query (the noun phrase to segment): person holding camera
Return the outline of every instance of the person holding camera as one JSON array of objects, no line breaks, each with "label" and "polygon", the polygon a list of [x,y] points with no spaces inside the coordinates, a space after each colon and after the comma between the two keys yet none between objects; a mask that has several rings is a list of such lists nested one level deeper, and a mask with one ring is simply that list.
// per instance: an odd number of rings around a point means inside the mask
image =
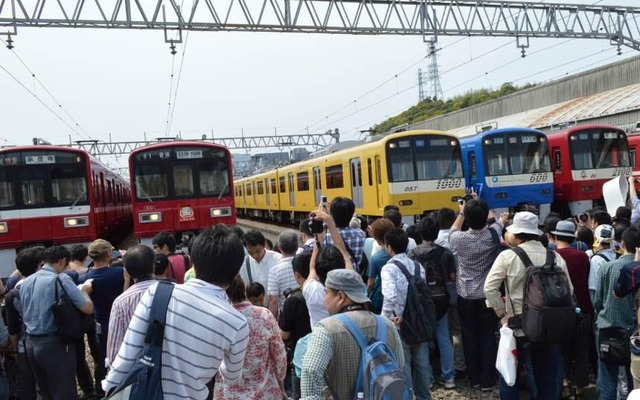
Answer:
[{"label": "person holding camera", "polygon": [[[355,229],[350,227],[350,223],[355,211],[355,205],[353,201],[346,197],[337,197],[332,200],[330,208],[330,213],[337,229],[337,232],[340,236],[348,253],[350,253],[354,267],[357,271],[362,259],[365,239],[365,233],[360,229]],[[328,230],[325,239],[326,243],[338,246],[335,240],[335,234]]]}]

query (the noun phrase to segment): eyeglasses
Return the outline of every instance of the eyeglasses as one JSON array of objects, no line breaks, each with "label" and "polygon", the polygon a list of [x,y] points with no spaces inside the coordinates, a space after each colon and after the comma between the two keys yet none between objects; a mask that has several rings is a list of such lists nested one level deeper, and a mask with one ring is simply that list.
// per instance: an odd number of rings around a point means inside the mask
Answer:
[{"label": "eyeglasses", "polygon": [[159,246],[155,244],[153,246],[154,251],[155,249],[159,249]]}]

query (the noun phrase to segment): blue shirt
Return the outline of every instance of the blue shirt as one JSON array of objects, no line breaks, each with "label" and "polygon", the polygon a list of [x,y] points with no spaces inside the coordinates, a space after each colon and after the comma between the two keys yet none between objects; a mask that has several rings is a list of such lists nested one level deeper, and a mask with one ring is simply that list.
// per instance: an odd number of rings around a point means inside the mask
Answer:
[{"label": "blue shirt", "polygon": [[79,308],[90,302],[87,298],[77,287],[72,280],[67,274],[58,274],[54,268],[49,265],[45,265],[39,271],[25,279],[21,286],[20,293],[21,303],[23,311],[23,321],[26,327],[26,333],[30,335],[42,335],[56,333],[57,329],[51,308],[55,301],[55,280],[59,277],[58,293],[59,297],[63,297],[66,291],[67,296],[74,305]]},{"label": "blue shirt", "polygon": [[102,331],[106,331],[108,328],[110,315],[113,302],[123,291],[124,281],[124,268],[119,266],[117,267],[109,267],[93,268],[86,274],[88,279],[93,279],[92,284],[91,298],[94,304],[95,321],[100,323]]},{"label": "blue shirt", "polygon": [[368,278],[375,280],[380,274],[382,268],[391,258],[384,249],[380,249],[380,250],[373,254],[370,260],[367,274]]}]

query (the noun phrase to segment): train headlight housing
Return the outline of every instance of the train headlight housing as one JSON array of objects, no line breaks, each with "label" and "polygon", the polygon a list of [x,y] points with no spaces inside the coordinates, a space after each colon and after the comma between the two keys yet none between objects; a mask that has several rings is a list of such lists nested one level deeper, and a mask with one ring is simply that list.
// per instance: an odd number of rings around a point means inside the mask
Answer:
[{"label": "train headlight housing", "polygon": [[140,213],[139,216],[139,222],[142,223],[154,223],[161,222],[162,220],[162,213],[158,212],[150,212],[146,213]]},{"label": "train headlight housing", "polygon": [[5,222],[0,222],[0,234],[4,233],[8,233],[8,224]]},{"label": "train headlight housing", "polygon": [[221,208],[211,208],[210,211],[210,215],[212,218],[225,217],[231,216],[231,208],[229,207],[223,207]]},{"label": "train headlight housing", "polygon": [[89,217],[87,216],[80,216],[78,217],[70,217],[64,218],[64,227],[67,228],[85,227],[89,225]]}]

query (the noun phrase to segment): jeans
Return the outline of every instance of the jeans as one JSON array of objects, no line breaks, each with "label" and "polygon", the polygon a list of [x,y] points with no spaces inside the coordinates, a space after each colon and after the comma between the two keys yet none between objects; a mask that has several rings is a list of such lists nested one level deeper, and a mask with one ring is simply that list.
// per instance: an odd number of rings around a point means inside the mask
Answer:
[{"label": "jeans", "polygon": [[[531,387],[531,392],[536,394],[530,398],[540,400],[555,399],[559,398],[562,385],[562,378],[559,373],[560,355],[560,346],[555,344],[535,343],[529,342],[524,338],[516,337],[517,351],[519,357],[518,364],[518,371],[524,365],[526,365],[528,374],[528,380]],[[508,386],[502,377],[500,377],[499,386],[500,400],[518,400],[520,397],[520,386],[517,381],[514,386]]]},{"label": "jeans", "polygon": [[429,391],[430,381],[430,377],[429,342],[424,342],[417,345],[410,346],[403,342],[403,347],[405,360],[404,373],[408,384],[412,388],[415,400],[431,400],[431,396]]},{"label": "jeans", "polygon": [[498,346],[496,336],[498,319],[493,310],[486,307],[484,299],[468,299],[458,296],[458,310],[460,318],[465,359],[469,380],[472,386],[479,385],[484,388],[493,387],[496,383],[498,376],[495,366]]},{"label": "jeans", "polygon": [[447,313],[450,336],[453,344],[454,354],[454,361],[455,369],[459,371],[465,371],[466,369],[460,323],[458,309],[457,304],[451,304]]},{"label": "jeans", "polygon": [[441,319],[437,321],[436,332],[436,339],[440,354],[441,378],[442,381],[448,381],[455,378],[454,361],[454,352],[452,342],[449,333],[448,317],[446,313]]},{"label": "jeans", "polygon": [[[603,361],[600,357],[598,360],[598,369],[597,384],[596,384],[599,400],[617,400],[618,392],[617,394],[619,367],[618,365],[609,364]],[[633,382],[629,368],[628,364],[625,368],[628,378],[628,382]],[[595,342],[599,342],[597,337]],[[599,335],[599,331],[597,331],[598,337]]]}]

